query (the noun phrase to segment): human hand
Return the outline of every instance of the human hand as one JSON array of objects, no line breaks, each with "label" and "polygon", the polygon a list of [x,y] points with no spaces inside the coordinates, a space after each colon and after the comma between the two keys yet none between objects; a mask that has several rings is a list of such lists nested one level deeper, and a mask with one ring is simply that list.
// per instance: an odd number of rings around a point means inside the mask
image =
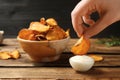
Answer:
[{"label": "human hand", "polygon": [[[83,0],[79,2],[73,10],[71,14],[72,21],[73,27],[79,37],[82,35],[83,35],[89,38],[90,37],[91,37],[97,34],[103,30],[111,24],[119,20],[120,20],[120,0]],[[96,21],[96,22],[90,18],[90,15],[94,12],[96,11],[98,12],[100,17],[99,20]],[[89,24],[89,27],[86,27],[83,23]]]}]

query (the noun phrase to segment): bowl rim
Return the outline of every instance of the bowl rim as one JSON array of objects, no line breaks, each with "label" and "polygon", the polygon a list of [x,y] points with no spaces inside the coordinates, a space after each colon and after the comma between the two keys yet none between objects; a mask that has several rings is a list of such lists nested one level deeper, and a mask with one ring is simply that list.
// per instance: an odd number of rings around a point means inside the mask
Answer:
[{"label": "bowl rim", "polygon": [[49,42],[53,42],[62,41],[70,39],[70,37],[69,36],[63,39],[58,40],[54,40],[48,41],[49,40],[43,41],[37,41],[27,40],[23,39],[18,36],[17,35],[17,40],[20,41],[27,42],[31,42],[35,43],[42,42],[44,43]]}]

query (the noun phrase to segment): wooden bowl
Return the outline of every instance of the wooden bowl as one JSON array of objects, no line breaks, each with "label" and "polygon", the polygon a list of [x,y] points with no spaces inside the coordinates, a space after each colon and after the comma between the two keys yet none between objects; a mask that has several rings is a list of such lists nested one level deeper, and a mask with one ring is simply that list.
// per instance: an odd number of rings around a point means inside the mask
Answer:
[{"label": "wooden bowl", "polygon": [[58,60],[61,54],[65,49],[67,47],[67,43],[68,43],[70,38],[68,37],[64,39],[59,40],[47,41],[35,41],[25,40],[18,37],[17,38],[17,39],[19,42],[23,50],[30,56],[33,61],[40,62],[50,62]]}]

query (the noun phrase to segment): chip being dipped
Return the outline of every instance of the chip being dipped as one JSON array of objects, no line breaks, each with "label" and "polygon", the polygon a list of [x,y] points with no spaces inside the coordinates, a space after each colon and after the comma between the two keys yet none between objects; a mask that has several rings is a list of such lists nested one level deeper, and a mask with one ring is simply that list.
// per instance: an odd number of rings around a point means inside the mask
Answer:
[{"label": "chip being dipped", "polygon": [[87,54],[88,51],[90,47],[90,40],[86,38],[83,36],[81,36],[81,37],[73,47],[72,45],[71,52],[74,53],[76,55],[83,55]]}]

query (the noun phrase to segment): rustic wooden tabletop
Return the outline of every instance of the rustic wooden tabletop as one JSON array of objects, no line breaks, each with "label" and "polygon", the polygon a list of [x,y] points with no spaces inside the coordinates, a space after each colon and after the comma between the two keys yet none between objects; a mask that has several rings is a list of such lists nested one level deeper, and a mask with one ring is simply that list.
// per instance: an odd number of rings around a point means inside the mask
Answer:
[{"label": "rustic wooden tabletop", "polygon": [[71,68],[71,67],[69,63],[69,58],[74,55],[70,52],[71,45],[72,46],[77,40],[78,39],[71,39],[66,50],[63,52],[59,60],[58,60],[54,62],[44,63],[40,63],[32,62],[29,58],[27,54],[20,48],[18,41],[14,38],[5,38],[3,44],[0,45],[0,51],[11,51],[15,49],[17,49],[20,51],[21,57],[18,59],[0,60],[0,80],[47,80],[45,79],[50,80],[120,80],[120,47],[106,47],[102,45],[95,44],[96,39],[91,39],[91,43],[92,43],[90,51],[89,50],[88,54],[95,54],[103,56],[104,60],[99,62],[95,62],[95,63],[91,70],[90,70],[86,72],[77,72]]}]

